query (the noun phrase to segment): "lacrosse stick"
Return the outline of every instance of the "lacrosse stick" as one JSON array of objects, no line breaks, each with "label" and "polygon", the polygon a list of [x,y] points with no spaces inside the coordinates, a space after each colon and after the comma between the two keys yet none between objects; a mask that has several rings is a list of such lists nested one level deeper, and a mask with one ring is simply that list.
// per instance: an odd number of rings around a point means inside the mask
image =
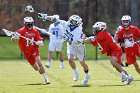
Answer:
[{"label": "lacrosse stick", "polygon": [[25,7],[25,11],[27,11],[31,13],[35,13],[38,14],[38,12],[36,12],[32,6],[33,5],[29,5]]},{"label": "lacrosse stick", "polygon": [[36,26],[34,26],[35,28],[41,32],[46,34],[50,36],[56,36],[54,35],[46,30],[47,29],[43,29]]},{"label": "lacrosse stick", "polygon": [[[10,31],[6,29],[2,29],[5,33],[7,36],[13,36],[11,37],[16,36],[18,36],[27,40],[28,40],[32,41],[32,40],[21,35],[19,33]],[[36,41],[33,41],[34,42],[36,43]]]},{"label": "lacrosse stick", "polygon": [[[42,17],[42,13],[40,13],[36,12],[32,6],[33,5],[29,5],[25,7],[25,11],[32,13],[34,13],[38,15],[38,17]],[[44,17],[48,16],[46,15],[48,14],[43,14]],[[46,20],[44,19],[43,19],[44,21]]]}]

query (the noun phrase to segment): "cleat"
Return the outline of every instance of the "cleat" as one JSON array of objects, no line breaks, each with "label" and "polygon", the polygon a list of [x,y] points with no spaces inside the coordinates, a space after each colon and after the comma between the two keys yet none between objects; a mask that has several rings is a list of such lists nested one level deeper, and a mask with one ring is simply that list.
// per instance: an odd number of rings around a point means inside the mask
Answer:
[{"label": "cleat", "polygon": [[81,82],[83,85],[87,85],[89,78],[90,80],[90,75],[87,73],[84,80]]},{"label": "cleat", "polygon": [[127,80],[128,76],[127,75],[123,75],[122,78],[122,82],[128,81]]},{"label": "cleat", "polygon": [[74,75],[73,80],[76,81],[78,80],[78,76],[79,76],[78,70],[74,70]]},{"label": "cleat", "polygon": [[50,81],[49,80],[45,80],[45,81],[46,84],[50,84]]},{"label": "cleat", "polygon": [[125,66],[128,67],[128,63],[126,61]]},{"label": "cleat", "polygon": [[133,77],[130,75],[128,75],[127,82],[126,84],[128,85],[133,81]]},{"label": "cleat", "polygon": [[61,62],[60,64],[60,68],[63,69],[64,67],[64,62]]},{"label": "cleat", "polygon": [[47,64],[45,66],[48,68],[50,68],[50,62],[47,62]]}]

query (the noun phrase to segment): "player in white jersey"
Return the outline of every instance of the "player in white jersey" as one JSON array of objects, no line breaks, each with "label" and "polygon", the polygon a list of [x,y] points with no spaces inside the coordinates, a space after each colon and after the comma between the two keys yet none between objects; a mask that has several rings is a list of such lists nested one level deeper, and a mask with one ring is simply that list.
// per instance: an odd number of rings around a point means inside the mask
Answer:
[{"label": "player in white jersey", "polygon": [[[121,64],[124,68],[124,66],[128,67],[128,64],[126,59],[126,55],[123,47],[121,47],[123,52],[122,56],[121,57],[121,62],[122,62]],[[119,30],[123,27],[121,26],[122,25],[118,26],[117,30],[115,32],[114,39],[117,43],[118,41],[118,34]],[[123,63],[124,60],[125,66]]]},{"label": "player in white jersey", "polygon": [[[55,36],[50,35],[50,37],[49,35],[50,40],[48,48],[49,53],[48,51],[48,62],[46,63],[46,67],[48,67],[49,68],[51,64],[52,53],[55,51],[59,51],[58,52],[60,56],[60,59],[61,63],[60,64],[60,68],[64,68],[63,55],[62,51],[63,43],[63,39],[59,36],[62,36],[64,34],[64,30],[61,24],[59,23],[61,22],[54,22],[56,23],[52,23],[49,27],[49,32]],[[59,16],[58,15],[54,15],[55,17],[55,18],[59,19]]]},{"label": "player in white jersey", "polygon": [[[74,59],[77,57],[79,59],[80,63],[83,68],[85,73],[85,77],[83,81],[82,82],[83,85],[86,85],[87,84],[90,77],[89,72],[89,70],[87,64],[85,62],[85,56],[86,52],[85,50],[85,46],[83,42],[83,38],[84,34],[82,31],[82,20],[78,15],[74,15],[70,16],[69,20],[67,22],[63,20],[55,20],[57,19],[53,16],[44,16],[43,13],[42,16],[40,16],[39,17],[39,18],[48,20],[55,21],[55,22],[59,21],[62,26],[63,23],[63,28],[66,29],[66,33],[65,31],[67,37],[66,42],[67,40],[67,49],[68,61],[71,67],[74,71],[74,75],[73,80],[77,81],[78,79],[79,74],[75,63],[74,64]],[[39,15],[42,15],[40,13]]]}]

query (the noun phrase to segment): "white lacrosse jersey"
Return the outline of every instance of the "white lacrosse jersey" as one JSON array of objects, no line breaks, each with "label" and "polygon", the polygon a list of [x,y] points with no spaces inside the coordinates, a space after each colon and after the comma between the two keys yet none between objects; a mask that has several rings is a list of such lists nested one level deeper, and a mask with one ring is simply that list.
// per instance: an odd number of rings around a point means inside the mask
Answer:
[{"label": "white lacrosse jersey", "polygon": [[82,32],[82,26],[77,27],[73,30],[70,30],[70,28],[67,24],[67,21],[61,20],[60,21],[61,26],[62,24],[64,31],[65,29],[65,33],[69,36],[70,39],[71,37],[72,44],[67,43],[67,56],[69,57],[71,54],[74,55],[75,58],[78,57],[79,61],[84,61],[85,60],[85,56],[86,52],[85,45],[83,43],[83,37],[81,37],[85,34]]},{"label": "white lacrosse jersey", "polygon": [[62,37],[64,33],[64,30],[61,24],[59,24],[56,26],[54,26],[54,23],[52,23],[49,28],[49,32],[53,34],[55,36],[50,35],[49,39],[50,37],[50,42],[63,42],[63,41]]}]

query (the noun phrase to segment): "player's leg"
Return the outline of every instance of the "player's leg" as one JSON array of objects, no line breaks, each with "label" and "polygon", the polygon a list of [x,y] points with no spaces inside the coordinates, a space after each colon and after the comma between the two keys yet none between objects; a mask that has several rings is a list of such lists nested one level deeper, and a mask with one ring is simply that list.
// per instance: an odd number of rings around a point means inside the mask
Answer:
[{"label": "player's leg", "polygon": [[51,66],[51,60],[53,51],[49,51],[48,54],[47,62],[45,66],[48,68]]},{"label": "player's leg", "polygon": [[69,64],[74,71],[74,75],[73,80],[75,81],[79,80],[78,79],[79,74],[77,68],[76,67],[76,63],[75,65],[74,60],[75,53],[74,49],[70,46],[67,47],[67,52],[68,60]]},{"label": "player's leg", "polygon": [[32,54],[28,53],[24,53],[24,55],[30,64],[34,69],[35,71],[39,71],[39,67],[36,62],[34,56],[33,58]]},{"label": "player's leg", "polygon": [[74,61],[74,56],[75,55],[71,54],[68,56],[68,60],[69,64],[74,71],[74,73],[73,80],[76,81],[78,80],[79,73],[77,67],[76,69],[76,65]]},{"label": "player's leg", "polygon": [[137,62],[133,63],[134,66],[136,71],[140,74],[140,68]]},{"label": "player's leg", "polygon": [[60,62],[61,60],[60,64],[60,68],[64,68],[64,62],[63,55],[62,51],[59,52],[60,58]]},{"label": "player's leg", "polygon": [[47,62],[45,66],[48,68],[51,66],[51,62],[52,54],[55,49],[55,43],[54,42],[50,42],[48,48],[48,52],[49,50],[48,55]]},{"label": "player's leg", "polygon": [[81,66],[82,66],[85,73],[85,77],[83,81],[82,79],[82,84],[85,85],[88,83],[89,78],[90,78],[88,65],[84,62],[86,61],[80,61]]},{"label": "player's leg", "polygon": [[39,67],[36,63],[32,65],[31,66],[37,71],[39,71]]},{"label": "player's leg", "polygon": [[126,59],[126,55],[127,54],[123,53],[123,59],[125,63],[125,66],[128,67],[128,64]]},{"label": "player's leg", "polygon": [[58,51],[60,56],[60,68],[64,68],[64,61],[62,49],[63,45],[63,42],[59,41],[61,42],[58,42],[56,47],[56,51]]},{"label": "player's leg", "polygon": [[43,66],[41,62],[41,60],[40,56],[36,56],[35,59],[37,64],[39,68],[39,73],[42,74],[46,83],[46,84],[50,84],[50,80],[49,82],[47,75]]},{"label": "player's leg", "polygon": [[[139,65],[136,61],[136,56],[134,56],[133,59],[133,64],[135,68],[135,69],[140,75],[140,69]],[[140,46],[136,52],[136,54],[139,58],[140,57]]]},{"label": "player's leg", "polygon": [[[26,58],[33,68],[37,71],[39,71],[39,73],[43,74],[45,77],[45,73],[44,75],[45,71],[45,69],[43,73],[42,69],[40,69],[41,64],[42,66],[40,58],[39,53],[38,51],[34,51],[34,53],[32,54],[28,54],[24,53],[24,54]],[[47,78],[43,78],[46,80],[45,82],[47,83]],[[39,56],[39,57],[38,58],[38,56]],[[41,71],[40,72],[40,70],[41,70]],[[46,75],[46,77],[47,77],[47,76]]]},{"label": "player's leg", "polygon": [[85,73],[85,77],[83,81],[82,79],[82,84],[85,85],[88,83],[89,78],[90,78],[88,65],[85,63],[85,53],[86,55],[85,47],[83,46],[79,47],[78,46],[77,56],[79,59],[81,66],[82,66]]},{"label": "player's leg", "polygon": [[111,64],[115,67],[117,71],[121,74],[122,78],[122,82],[126,82],[126,84],[130,84],[131,83],[133,79],[131,75],[128,75],[128,74],[121,66],[118,62],[118,58],[114,56],[111,56],[110,59]]}]

